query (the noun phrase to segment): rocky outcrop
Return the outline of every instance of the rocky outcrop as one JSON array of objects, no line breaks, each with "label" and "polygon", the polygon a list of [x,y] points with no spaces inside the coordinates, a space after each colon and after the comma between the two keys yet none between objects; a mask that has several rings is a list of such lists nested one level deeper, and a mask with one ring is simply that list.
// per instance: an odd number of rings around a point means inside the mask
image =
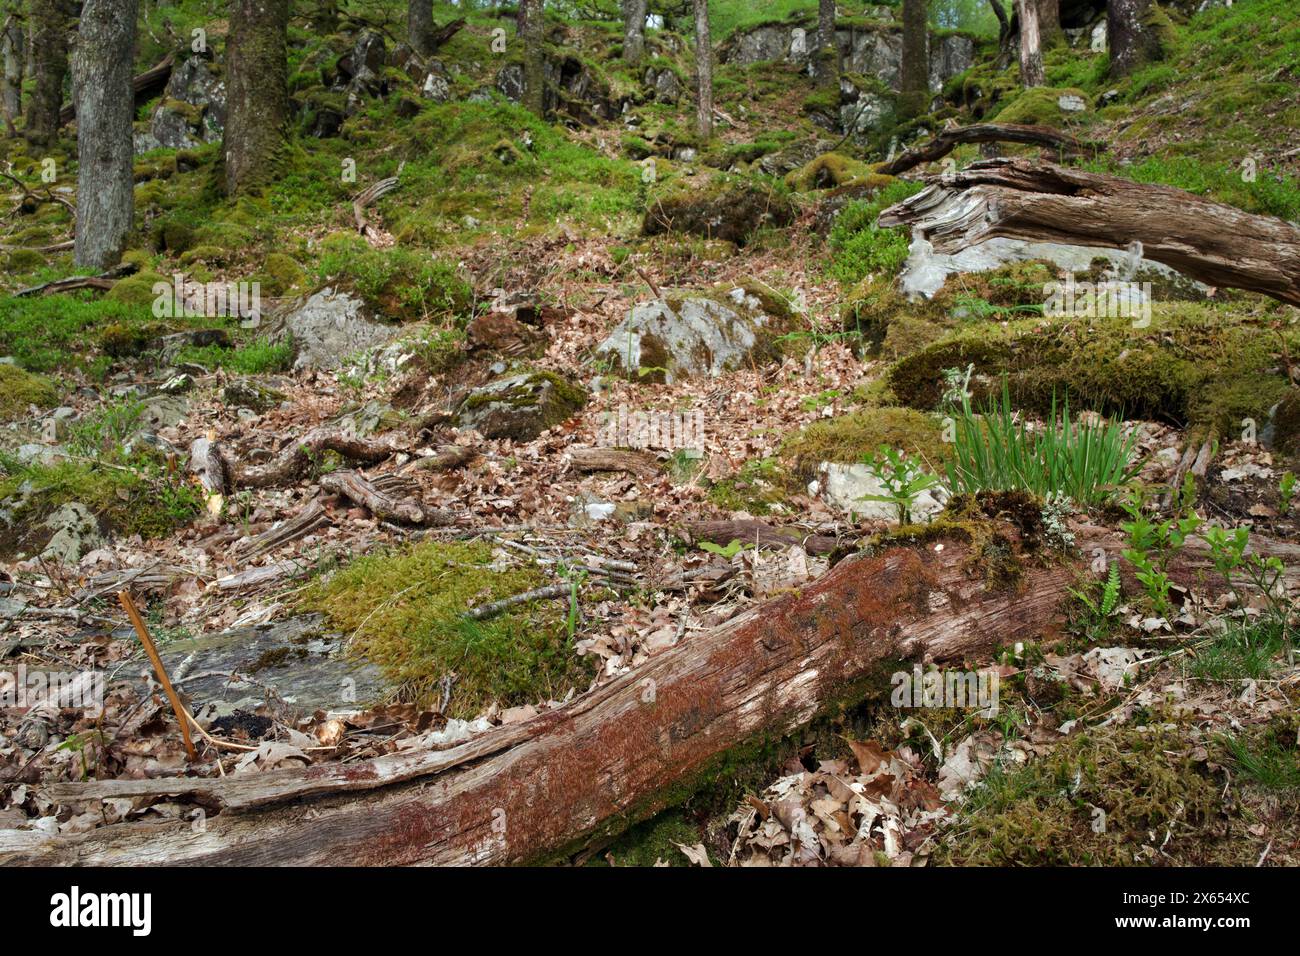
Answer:
[{"label": "rocky outcrop", "polygon": [[400,329],[369,320],[363,301],[345,293],[326,288],[313,295],[286,316],[284,323],[285,330],[296,346],[295,368],[335,369],[347,358],[367,349],[388,343],[398,336]]},{"label": "rocky outcrop", "polygon": [[782,227],[791,224],[795,215],[793,207],[787,199],[760,185],[743,180],[718,179],[700,188],[681,188],[657,200],[647,209],[643,222],[643,233],[648,236],[666,233],[682,233],[744,245],[758,229],[769,226]]},{"label": "rocky outcrop", "polygon": [[689,295],[679,299],[657,300],[637,306],[596,349],[596,355],[626,374],[638,376],[641,380],[674,382],[692,378],[714,377],[751,363],[773,359],[779,354],[774,340],[785,331],[789,319],[740,286],[723,293]]},{"label": "rocky outcrop", "polygon": [[161,101],[150,118],[148,130],[135,133],[134,149],[137,154],[158,148],[193,149],[205,144],[220,141],[223,135],[226,105],[226,88],[218,67],[201,56],[192,56],[174,68]]}]

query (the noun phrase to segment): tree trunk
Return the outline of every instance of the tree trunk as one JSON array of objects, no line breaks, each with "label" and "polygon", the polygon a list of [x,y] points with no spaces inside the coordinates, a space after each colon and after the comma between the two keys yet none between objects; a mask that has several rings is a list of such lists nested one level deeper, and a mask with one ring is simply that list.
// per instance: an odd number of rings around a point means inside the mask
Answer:
[{"label": "tree trunk", "polygon": [[32,71],[34,86],[29,100],[25,126],[25,137],[37,145],[48,145],[57,135],[64,83],[68,68],[68,33],[70,13],[68,0],[30,0],[29,30],[32,46]]},{"label": "tree trunk", "polygon": [[23,76],[24,44],[22,24],[16,15],[11,15],[0,34],[0,65],[3,71],[0,89],[0,104],[8,130],[12,136],[15,128],[14,124],[21,113],[21,91]]},{"label": "tree trunk", "polygon": [[545,116],[545,94],[544,11],[543,0],[520,0],[518,8],[518,31],[524,46],[524,82],[523,105],[539,117]]},{"label": "tree trunk", "polygon": [[232,196],[259,188],[274,179],[285,147],[288,113],[286,46],[289,0],[231,0],[230,36],[227,45],[227,116],[222,150],[225,164],[225,182],[227,194]]},{"label": "tree trunk", "polygon": [[1064,35],[1061,24],[1060,13],[1060,0],[1037,0],[1037,6],[1040,40],[1043,47],[1049,47],[1064,40]]},{"label": "tree trunk", "polygon": [[702,140],[707,141],[712,138],[713,124],[713,55],[710,30],[708,0],[693,0],[694,9],[697,73],[697,131]]},{"label": "tree trunk", "polygon": [[411,49],[421,57],[429,57],[433,52],[433,17],[431,0],[408,0],[407,11],[407,41]]},{"label": "tree trunk", "polygon": [[902,17],[902,42],[900,111],[903,119],[911,119],[925,112],[929,98],[928,25],[928,0],[903,0]]},{"label": "tree trunk", "polygon": [[648,8],[648,0],[622,0],[622,9],[624,20],[624,34],[623,57],[626,62],[633,66],[639,65],[643,57],[645,44],[644,31]]},{"label": "tree trunk", "polygon": [[316,0],[310,18],[311,29],[318,34],[325,35],[331,34],[337,31],[339,22],[338,0]]},{"label": "tree trunk", "polygon": [[977,162],[880,213],[879,226],[910,225],[940,253],[951,253],[995,237],[1125,249],[1140,242],[1142,255],[1211,286],[1245,289],[1300,306],[1300,229],[1278,218],[1253,215],[1181,190],[1020,159],[992,159]]},{"label": "tree trunk", "polygon": [[820,86],[838,85],[841,66],[839,49],[836,37],[836,0],[819,0],[818,17],[817,49],[814,56],[815,76]]},{"label": "tree trunk", "polygon": [[1020,26],[1020,67],[1021,81],[1024,88],[1040,87],[1045,85],[1045,77],[1043,65],[1038,0],[1017,0]]},{"label": "tree trunk", "polygon": [[1153,0],[1107,0],[1107,41],[1110,54],[1110,75],[1114,78],[1125,76],[1142,66],[1160,58],[1163,52],[1162,40],[1151,19],[1155,6]]},{"label": "tree trunk", "polygon": [[133,217],[133,123],[132,57],[135,41],[138,0],[86,0],[83,6],[71,72],[77,120],[78,166],[77,209],[74,262],[79,267],[103,270],[117,264],[124,252]]},{"label": "tree trunk", "polygon": [[[40,788],[44,798],[98,812],[100,800],[186,799],[208,808],[202,829],[194,829],[191,816],[152,823],[117,823],[80,834],[51,835],[0,830],[0,865],[305,865],[504,864],[541,860],[610,835],[666,807],[709,780],[728,753],[743,745],[784,736],[843,702],[885,693],[891,685],[891,671],[909,669],[912,661],[971,665],[1004,644],[1057,633],[1064,620],[1060,610],[1080,572],[1073,564],[1028,560],[1015,587],[993,587],[968,543],[952,539],[943,549],[894,547],[877,556],[848,558],[815,582],[660,652],[627,674],[523,723],[499,726],[449,749],[411,749],[360,762],[212,778],[126,779],[48,784]],[[1186,586],[1213,572],[1204,542],[1191,538],[1170,569],[1171,579]],[[1077,539],[1085,557],[1096,548],[1116,557],[1125,543],[1106,529],[1078,528]],[[1300,545],[1259,540],[1250,550],[1283,558],[1288,586],[1297,581]],[[991,529],[1012,554],[1019,554],[1015,528],[999,523]],[[1127,586],[1136,586],[1130,568],[1120,560]]]}]

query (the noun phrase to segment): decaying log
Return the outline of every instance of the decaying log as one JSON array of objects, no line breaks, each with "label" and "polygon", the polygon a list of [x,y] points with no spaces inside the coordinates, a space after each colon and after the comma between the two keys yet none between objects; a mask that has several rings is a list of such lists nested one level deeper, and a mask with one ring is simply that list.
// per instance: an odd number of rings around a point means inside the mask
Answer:
[{"label": "decaying log", "polygon": [[[363,761],[217,778],[72,782],[46,786],[43,793],[62,804],[93,808],[101,799],[193,798],[208,809],[205,828],[195,829],[188,819],[119,823],[78,834],[0,836],[0,864],[170,865],[497,864],[536,860],[605,836],[668,805],[686,782],[707,780],[724,754],[741,744],[788,733],[850,693],[886,692],[890,669],[903,662],[982,663],[995,647],[1054,633],[1061,623],[1061,608],[1079,572],[1074,564],[1028,560],[1015,587],[991,587],[968,543],[952,540],[843,560],[821,579],[664,650],[624,676],[521,723],[502,725],[449,748],[402,752]],[[1078,528],[1083,554],[1121,547],[1120,538],[1106,529]],[[1299,571],[1300,545],[1259,540],[1260,553],[1276,553]],[[1174,576],[1194,574],[1206,553],[1203,542],[1188,549],[1188,564]]]},{"label": "decaying log", "polygon": [[948,154],[959,145],[970,143],[1006,142],[1041,146],[1055,150],[1063,156],[1087,155],[1099,152],[1105,149],[1103,144],[1080,140],[1066,133],[1046,126],[1011,124],[981,123],[941,130],[934,138],[918,147],[909,149],[894,159],[878,167],[877,173],[896,176],[921,164],[934,161]]},{"label": "decaying log", "polygon": [[[134,77],[132,83],[134,98],[137,106],[163,90],[170,78],[176,54],[171,53],[153,67]],[[62,107],[59,118],[60,126],[70,123],[75,117],[75,104],[69,104]]]},{"label": "decaying log", "polygon": [[575,468],[581,471],[624,471],[641,478],[652,478],[660,474],[661,470],[654,456],[648,453],[607,447],[574,447],[568,453]]},{"label": "decaying log", "polygon": [[452,522],[452,517],[444,512],[426,508],[411,498],[400,498],[383,490],[359,472],[349,470],[334,472],[321,477],[320,483],[322,490],[345,497],[370,511],[376,518],[397,523],[417,525],[435,524],[444,525]]},{"label": "decaying log", "polygon": [[319,500],[313,500],[295,516],[282,522],[250,539],[237,545],[234,549],[237,557],[244,561],[253,559],[308,535],[328,525],[330,520]]},{"label": "decaying log", "polygon": [[877,222],[882,226],[913,225],[913,233],[931,242],[937,252],[950,253],[994,237],[1116,248],[1140,248],[1141,255],[1209,285],[1254,291],[1294,305],[1300,305],[1300,228],[1278,218],[1254,215],[1172,187],[1140,183],[1051,164],[1004,158],[978,161],[958,172],[929,180],[929,187],[882,212]]},{"label": "decaying log", "polygon": [[59,293],[82,289],[97,289],[101,291],[111,289],[117,280],[137,271],[138,266],[131,264],[123,264],[94,276],[75,276],[43,283],[16,291],[13,296],[18,297]]},{"label": "decaying log", "polygon": [[408,468],[416,470],[449,471],[465,464],[477,455],[474,449],[465,446],[453,445],[440,445],[433,455],[416,459]]},{"label": "decaying log", "polygon": [[843,539],[804,531],[793,527],[779,527],[750,519],[746,520],[724,520],[688,522],[682,526],[682,531],[694,542],[705,541],[725,546],[733,541],[739,541],[742,545],[777,548],[788,548],[793,545],[800,545],[811,555],[827,555],[840,548],[848,547],[858,540],[857,536]]},{"label": "decaying log", "polygon": [[321,427],[309,431],[300,439],[291,441],[269,462],[262,464],[229,463],[234,487],[271,487],[291,481],[307,470],[314,456],[324,451],[333,451],[350,460],[373,464],[383,460],[398,452],[407,450],[412,437],[403,433],[390,433],[372,438],[360,438],[336,429]]}]

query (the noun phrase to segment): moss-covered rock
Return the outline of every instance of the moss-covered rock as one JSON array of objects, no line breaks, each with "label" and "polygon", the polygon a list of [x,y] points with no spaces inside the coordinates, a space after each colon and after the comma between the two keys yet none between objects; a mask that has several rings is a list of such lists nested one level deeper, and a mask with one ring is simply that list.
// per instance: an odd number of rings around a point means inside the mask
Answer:
[{"label": "moss-covered rock", "polygon": [[996,114],[997,123],[1044,125],[1059,128],[1066,124],[1068,118],[1080,115],[1081,110],[1067,110],[1062,107],[1062,103],[1081,102],[1086,110],[1092,102],[1086,91],[1073,88],[1034,87],[1023,91],[1004,105]]},{"label": "moss-covered rock", "polygon": [[546,430],[568,419],[586,403],[588,396],[586,390],[551,371],[525,370],[501,377],[472,391],[463,402],[458,412],[457,422],[460,427],[477,429],[484,437],[509,439],[522,442],[530,441]]},{"label": "moss-covered rock", "polygon": [[701,187],[679,187],[653,202],[647,210],[642,223],[643,233],[648,236],[671,232],[692,234],[711,239],[720,239],[743,245],[759,230],[765,227],[784,227],[794,221],[795,211],[790,201],[779,191],[751,181],[720,176]]},{"label": "moss-covered rock", "polygon": [[831,152],[817,157],[802,167],[787,174],[785,178],[786,186],[794,192],[804,192],[850,186],[865,187],[872,190],[883,187],[893,181],[894,177],[878,174],[871,165],[839,153]]},{"label": "moss-covered rock", "polygon": [[31,405],[43,409],[53,405],[58,399],[58,394],[52,382],[48,378],[30,373],[12,364],[0,363],[0,418],[7,420],[23,415]]},{"label": "moss-covered rock", "polygon": [[276,297],[284,296],[304,286],[306,282],[306,276],[301,266],[292,258],[284,253],[274,252],[267,256],[262,271],[255,276],[256,281],[260,282],[262,291],[268,295]]},{"label": "moss-covered rock", "polygon": [[864,455],[871,455],[883,444],[903,451],[926,462],[933,468],[948,457],[950,449],[941,439],[941,426],[935,417],[909,408],[881,407],[861,410],[839,417],[817,421],[790,438],[782,445],[781,454],[797,477],[804,481],[814,479],[821,462],[850,464],[860,462]]}]

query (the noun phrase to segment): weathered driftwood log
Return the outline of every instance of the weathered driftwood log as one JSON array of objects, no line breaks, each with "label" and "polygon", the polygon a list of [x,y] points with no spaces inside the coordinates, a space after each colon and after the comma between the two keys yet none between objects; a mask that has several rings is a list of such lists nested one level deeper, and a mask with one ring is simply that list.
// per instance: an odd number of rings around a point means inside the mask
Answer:
[{"label": "weathered driftwood log", "polygon": [[[540,859],[610,833],[665,807],[688,781],[705,781],[721,757],[739,744],[784,735],[840,701],[890,687],[889,672],[903,661],[982,662],[996,646],[1052,634],[1060,624],[1061,606],[1078,572],[1073,564],[1028,560],[1015,587],[990,587],[980,559],[963,541],[951,540],[844,560],[820,580],[656,654],[632,672],[528,721],[499,727],[451,748],[392,754],[362,762],[205,779],[118,780],[50,785],[43,792],[64,805],[116,798],[191,798],[208,809],[205,828],[194,828],[189,820],[119,823],[81,834],[40,837],[17,831],[0,832],[0,864],[300,864],[498,864]],[[1078,529],[1085,556],[1098,547],[1115,556],[1121,541],[1104,529]],[[1208,563],[1202,545],[1193,544],[1173,576],[1189,583]],[[1282,555],[1297,571],[1300,546],[1260,541],[1260,551]],[[1008,525],[1004,542],[1013,546],[1019,536]]]},{"label": "weathered driftwood log", "polygon": [[1300,306],[1300,229],[1281,219],[1250,214],[1181,190],[1020,159],[981,160],[956,173],[931,180],[927,189],[883,211],[878,221],[881,226],[910,225],[940,253],[952,252],[995,237],[1119,248],[1140,247],[1142,255],[1207,284],[1256,292]]},{"label": "weathered driftwood log", "polygon": [[1105,149],[1103,144],[1080,140],[1066,133],[1046,126],[1011,124],[981,123],[941,130],[934,138],[917,147],[909,149],[894,159],[878,166],[877,173],[896,176],[923,163],[934,161],[948,154],[959,145],[973,143],[1006,142],[1041,146],[1055,150],[1063,156],[1094,154]]}]

